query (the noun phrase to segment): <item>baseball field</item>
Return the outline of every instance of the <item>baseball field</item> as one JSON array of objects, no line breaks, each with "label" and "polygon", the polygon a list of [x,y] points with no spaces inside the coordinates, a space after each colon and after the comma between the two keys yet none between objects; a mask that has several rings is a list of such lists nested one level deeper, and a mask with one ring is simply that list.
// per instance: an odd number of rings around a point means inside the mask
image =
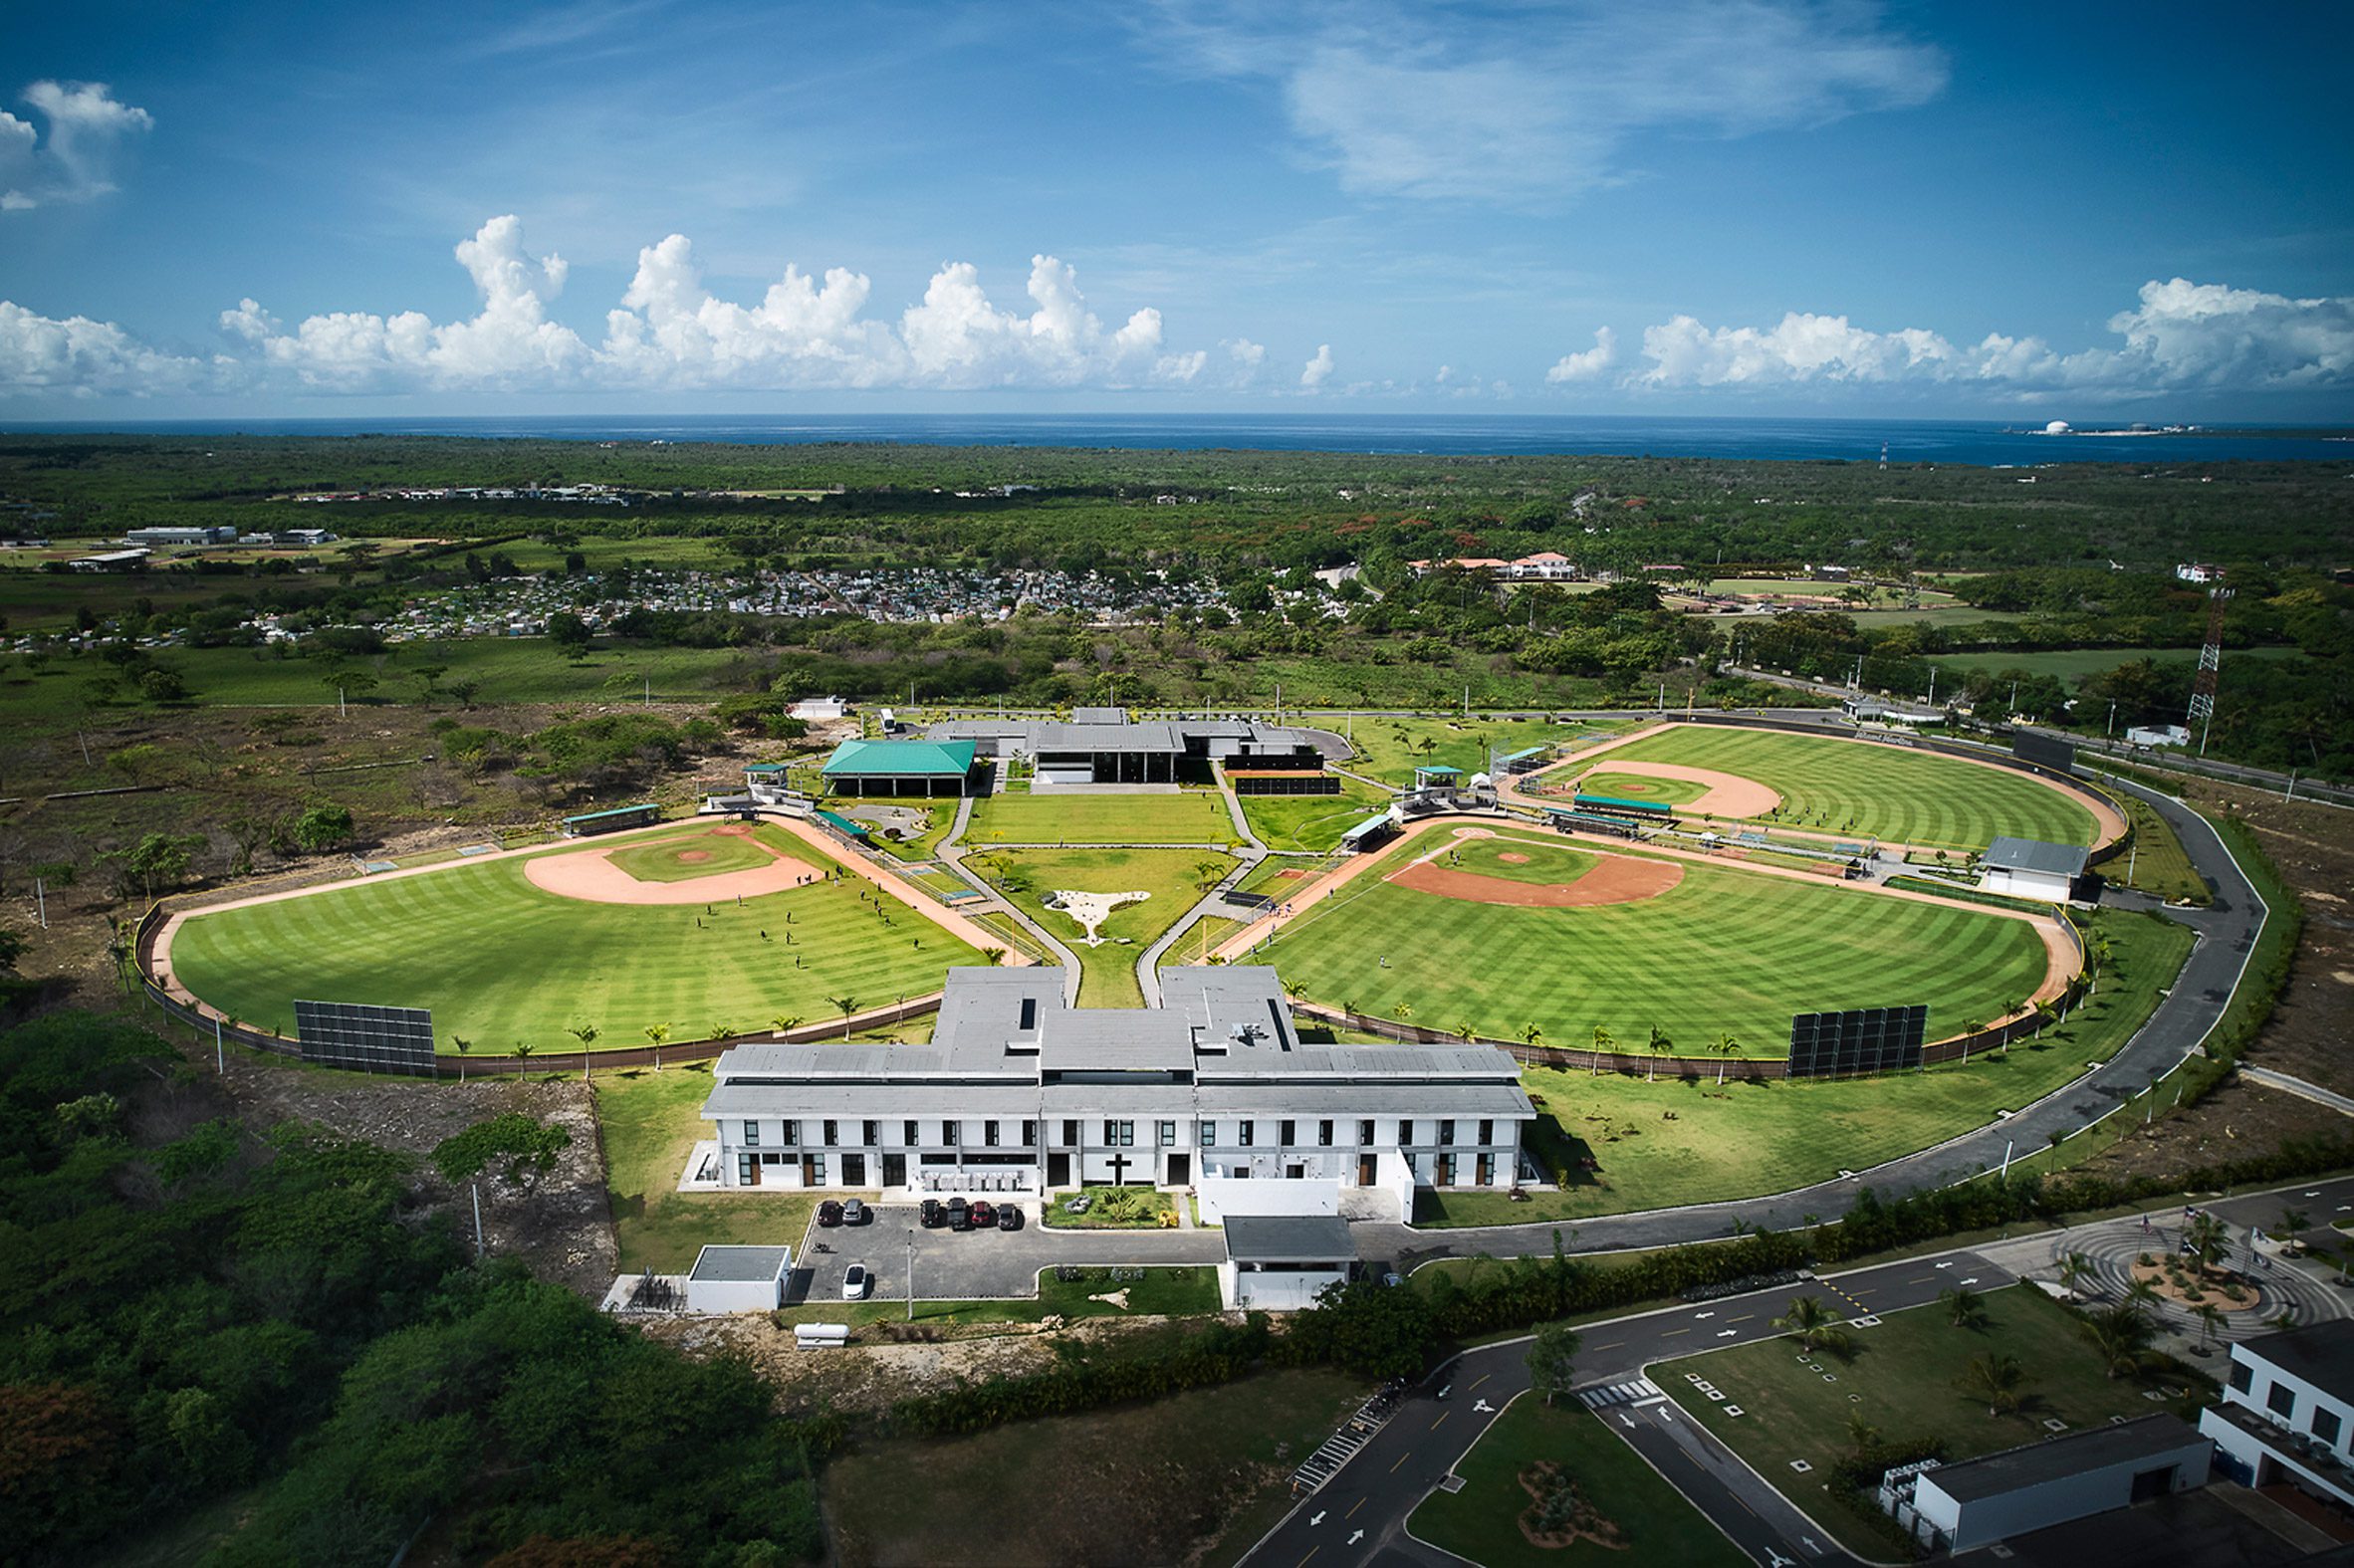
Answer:
[{"label": "baseball field", "polygon": [[1782,795],[1782,807],[1766,820],[1795,827],[1959,851],[1984,849],[1999,834],[2088,846],[2096,840],[2096,817],[2078,798],[2020,774],[1894,746],[1849,739],[1720,727],[1680,725],[1602,753],[1593,764],[1605,776],[1619,763],[1660,763],[1712,770],[1760,783]]},{"label": "baseball field", "polygon": [[[509,1053],[519,1041],[543,1051],[579,1049],[571,1026],[593,1025],[598,1048],[644,1045],[646,1027],[667,1024],[676,1040],[769,1028],[780,1015],[813,1022],[841,1013],[838,998],[867,1008],[939,989],[946,968],[984,962],[974,948],[778,826],[720,833],[699,825],[659,834],[435,870],[196,915],[179,927],[168,956],[174,980],[207,1003],[244,1021],[291,1032],[296,998],[431,1008],[440,1050],[463,1036],[478,1053]],[[539,879],[584,881],[588,871],[603,874],[596,897],[554,892]],[[749,876],[776,890],[743,892]]]},{"label": "baseball field", "polygon": [[2048,973],[2047,945],[2035,926],[1992,912],[1894,897],[1809,878],[1766,875],[1705,861],[1643,857],[1530,832],[1458,839],[1435,834],[1409,839],[1277,934],[1257,961],[1273,963],[1299,995],[1359,1011],[1498,1038],[1522,1038],[1532,1025],[1546,1044],[1588,1046],[1598,1024],[1623,1050],[1646,1052],[1656,1026],[1680,1056],[1710,1060],[1720,1035],[1731,1034],[1741,1054],[1780,1055],[1795,1011],[1928,1004],[1933,1038],[1992,1020],[2030,997]]}]

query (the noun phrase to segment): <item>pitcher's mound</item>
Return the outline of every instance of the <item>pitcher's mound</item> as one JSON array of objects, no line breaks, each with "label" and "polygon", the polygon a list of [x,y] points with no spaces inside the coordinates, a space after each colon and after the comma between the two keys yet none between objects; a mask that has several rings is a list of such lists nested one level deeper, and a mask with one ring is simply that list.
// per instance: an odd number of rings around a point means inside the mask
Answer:
[{"label": "pitcher's mound", "polygon": [[1418,862],[1388,879],[1412,890],[1462,901],[1513,907],[1587,907],[1634,902],[1659,896],[1677,886],[1683,878],[1683,868],[1675,864],[1602,854],[1592,870],[1566,884],[1539,884],[1511,881],[1445,867],[1432,862]]}]

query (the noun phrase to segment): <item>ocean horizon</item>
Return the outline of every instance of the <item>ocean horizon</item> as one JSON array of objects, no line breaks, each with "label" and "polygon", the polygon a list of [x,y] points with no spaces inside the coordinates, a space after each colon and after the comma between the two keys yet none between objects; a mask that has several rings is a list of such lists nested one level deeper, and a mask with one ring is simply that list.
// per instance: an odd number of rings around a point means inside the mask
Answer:
[{"label": "ocean horizon", "polygon": [[1202,451],[1239,450],[1451,456],[1574,455],[1870,462],[1942,463],[1995,467],[2241,461],[2354,461],[2354,428],[2215,423],[2188,433],[2101,433],[2119,428],[2097,424],[2064,436],[2005,422],[1904,419],[1412,414],[872,414],[822,415],[585,415],[381,416],[200,420],[0,422],[0,435],[383,436],[770,445],[832,443]]}]

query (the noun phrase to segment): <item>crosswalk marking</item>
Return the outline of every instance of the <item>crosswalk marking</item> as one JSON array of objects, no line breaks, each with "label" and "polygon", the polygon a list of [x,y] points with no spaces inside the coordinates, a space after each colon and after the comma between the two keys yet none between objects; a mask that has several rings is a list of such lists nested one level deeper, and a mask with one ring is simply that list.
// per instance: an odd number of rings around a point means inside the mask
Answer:
[{"label": "crosswalk marking", "polygon": [[1606,1385],[1599,1385],[1575,1392],[1575,1396],[1588,1410],[1600,1410],[1620,1405],[1648,1402],[1664,1397],[1659,1389],[1647,1378]]}]

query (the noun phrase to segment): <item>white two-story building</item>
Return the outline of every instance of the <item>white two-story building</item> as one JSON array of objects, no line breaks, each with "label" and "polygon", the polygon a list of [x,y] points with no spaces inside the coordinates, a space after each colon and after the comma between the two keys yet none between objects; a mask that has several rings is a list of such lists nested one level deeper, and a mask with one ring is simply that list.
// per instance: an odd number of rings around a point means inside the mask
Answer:
[{"label": "white two-story building", "polygon": [[2199,1431],[2217,1445],[2219,1466],[2240,1482],[2259,1487],[2288,1481],[2354,1518],[2354,1320],[2335,1320],[2282,1331],[2234,1344],[2223,1402],[2202,1412]]},{"label": "white two-story building", "polygon": [[1522,1132],[1533,1114],[1512,1057],[1490,1046],[1302,1044],[1272,968],[1215,966],[1163,970],[1163,1006],[1136,1009],[1077,1009],[1064,1006],[1062,971],[1040,967],[951,970],[930,1045],[738,1045],[720,1057],[703,1115],[715,1128],[724,1186],[1037,1194],[1097,1183],[1185,1188],[1204,1177],[1316,1182],[1389,1190],[1407,1202],[1414,1187],[1511,1188],[1520,1175]]}]

